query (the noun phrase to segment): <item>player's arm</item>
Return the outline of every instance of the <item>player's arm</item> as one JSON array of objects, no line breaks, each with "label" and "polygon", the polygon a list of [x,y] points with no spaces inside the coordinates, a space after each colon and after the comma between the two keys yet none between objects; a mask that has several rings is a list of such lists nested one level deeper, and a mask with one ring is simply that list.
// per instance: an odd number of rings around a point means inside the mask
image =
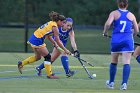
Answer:
[{"label": "player's arm", "polygon": [[77,51],[77,46],[75,40],[75,36],[74,31],[72,31],[69,33],[71,45],[75,52],[76,49]]},{"label": "player's arm", "polygon": [[140,29],[140,23],[139,21],[138,26]]},{"label": "player's arm", "polygon": [[59,46],[57,44],[52,37],[53,36],[49,36],[45,37],[53,44],[53,46],[57,48]]},{"label": "player's arm", "polygon": [[67,54],[71,54],[69,50],[66,49],[60,40],[59,35],[58,28],[54,26],[53,28],[52,28],[55,39],[56,42],[58,46],[64,50]]},{"label": "player's arm", "polygon": [[132,13],[133,21],[132,19],[134,31],[134,36],[136,36],[138,34],[139,30],[139,28],[135,17]]},{"label": "player's arm", "polygon": [[103,35],[107,35],[107,31],[108,31],[114,19],[114,12],[115,11],[111,12],[104,26]]},{"label": "player's arm", "polygon": [[76,57],[80,57],[80,53],[77,48],[77,46],[75,40],[75,34],[73,30],[69,33],[71,45],[74,50],[74,54]]}]

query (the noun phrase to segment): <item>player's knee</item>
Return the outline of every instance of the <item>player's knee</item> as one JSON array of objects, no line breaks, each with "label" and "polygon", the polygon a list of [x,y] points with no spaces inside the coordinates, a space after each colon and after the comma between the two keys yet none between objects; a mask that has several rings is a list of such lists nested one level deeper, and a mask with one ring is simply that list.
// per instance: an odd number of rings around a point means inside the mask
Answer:
[{"label": "player's knee", "polygon": [[51,55],[49,53],[48,55],[44,57],[44,61],[48,61],[51,62]]},{"label": "player's knee", "polygon": [[137,62],[139,62],[140,64],[140,55],[136,57]]},{"label": "player's knee", "polygon": [[41,59],[41,56],[36,56],[36,59],[37,61]]}]

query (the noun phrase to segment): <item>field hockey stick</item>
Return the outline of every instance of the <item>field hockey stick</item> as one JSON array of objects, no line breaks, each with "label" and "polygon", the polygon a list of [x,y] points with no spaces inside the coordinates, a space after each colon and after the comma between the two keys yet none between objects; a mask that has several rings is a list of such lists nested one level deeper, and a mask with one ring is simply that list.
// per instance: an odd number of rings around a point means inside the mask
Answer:
[{"label": "field hockey stick", "polygon": [[94,79],[94,78],[90,73],[86,67],[83,63],[79,57],[78,59],[79,61],[88,75],[90,79]]},{"label": "field hockey stick", "polygon": [[135,45],[140,46],[140,43],[134,42]]},{"label": "field hockey stick", "polygon": [[103,36],[108,38],[112,38],[113,37],[105,34],[103,34]]},{"label": "field hockey stick", "polygon": [[[140,46],[140,43],[136,42],[134,42],[134,45]],[[108,35],[104,35],[105,37],[110,38],[112,37]],[[139,38],[140,36],[139,34],[138,34],[137,35]]]},{"label": "field hockey stick", "polygon": [[140,38],[140,35],[138,33],[137,36],[138,37]]},{"label": "field hockey stick", "polygon": [[72,56],[86,63],[90,66],[94,67],[94,65],[84,60],[79,57],[74,56],[74,53]]},{"label": "field hockey stick", "polygon": [[[79,59],[80,60],[86,63],[90,66],[94,67],[94,65],[84,60],[79,57],[74,56],[74,54],[69,54],[72,56]],[[58,47],[57,48],[59,51],[64,52],[64,50],[62,48]]]},{"label": "field hockey stick", "polygon": [[[86,62],[87,63],[84,59],[82,63],[82,59],[81,59],[78,57],[74,56],[74,54],[69,54],[72,56],[78,59],[80,63],[81,64],[88,75],[90,79],[91,79],[95,78],[91,75],[86,67],[83,63],[83,62]],[[57,48],[60,52],[64,52],[64,50],[62,48],[58,47]]]},{"label": "field hockey stick", "polygon": [[[140,43],[136,42],[134,42],[135,45],[140,46]],[[138,37],[140,38],[140,35],[138,33],[137,36]]]}]

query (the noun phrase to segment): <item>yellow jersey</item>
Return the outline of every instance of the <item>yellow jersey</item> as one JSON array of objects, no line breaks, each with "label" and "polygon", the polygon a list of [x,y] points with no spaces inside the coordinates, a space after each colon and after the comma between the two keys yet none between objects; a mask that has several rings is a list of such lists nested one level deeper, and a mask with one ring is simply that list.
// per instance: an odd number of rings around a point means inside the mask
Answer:
[{"label": "yellow jersey", "polygon": [[38,38],[42,38],[48,35],[52,35],[53,34],[52,29],[52,27],[58,27],[56,22],[52,21],[50,21],[46,23],[39,27],[34,33],[34,35]]}]

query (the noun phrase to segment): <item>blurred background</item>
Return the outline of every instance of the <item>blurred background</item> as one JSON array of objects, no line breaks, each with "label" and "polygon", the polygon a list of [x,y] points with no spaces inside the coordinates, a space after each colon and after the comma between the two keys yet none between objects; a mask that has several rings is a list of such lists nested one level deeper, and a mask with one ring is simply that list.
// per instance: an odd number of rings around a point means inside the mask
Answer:
[{"label": "blurred background", "polygon": [[[41,25],[45,23],[50,20],[48,14],[49,12],[54,11],[58,12],[61,14],[66,15],[64,16],[73,18],[74,22],[74,28],[76,36],[75,36],[78,48],[79,49],[81,53],[91,54],[95,53],[97,54],[101,53],[103,54],[110,53],[109,44],[109,39],[102,37],[102,33],[104,24],[108,17],[109,13],[113,10],[117,9],[116,0],[0,0],[0,52],[32,52],[30,46],[26,43],[31,34]],[[138,22],[140,19],[140,0],[129,0],[129,6],[128,10],[129,10],[133,13],[134,13]],[[46,40],[48,49],[49,49],[51,53],[52,47],[52,46],[49,41]],[[67,46],[70,50],[71,49],[70,42],[69,42]]]}]

